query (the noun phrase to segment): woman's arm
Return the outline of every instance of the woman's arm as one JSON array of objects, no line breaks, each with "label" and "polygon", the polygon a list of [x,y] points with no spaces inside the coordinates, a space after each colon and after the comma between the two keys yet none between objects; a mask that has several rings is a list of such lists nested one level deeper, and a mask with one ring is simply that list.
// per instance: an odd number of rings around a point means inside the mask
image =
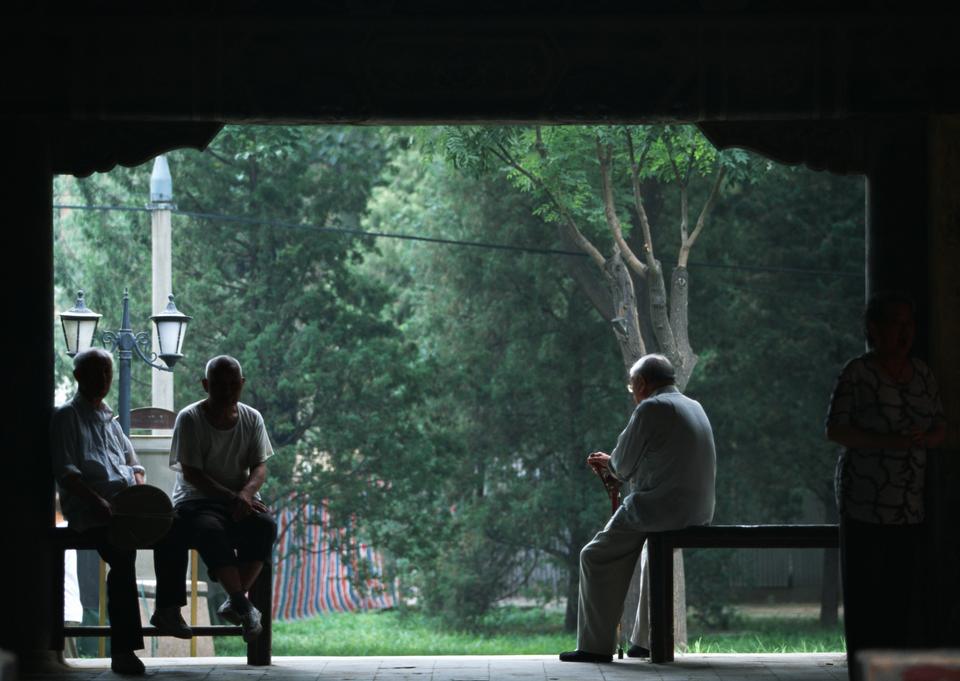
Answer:
[{"label": "woman's arm", "polygon": [[877,433],[864,430],[851,424],[843,423],[827,424],[826,431],[826,438],[848,448],[855,449],[908,449],[912,444],[912,439],[910,435]]}]

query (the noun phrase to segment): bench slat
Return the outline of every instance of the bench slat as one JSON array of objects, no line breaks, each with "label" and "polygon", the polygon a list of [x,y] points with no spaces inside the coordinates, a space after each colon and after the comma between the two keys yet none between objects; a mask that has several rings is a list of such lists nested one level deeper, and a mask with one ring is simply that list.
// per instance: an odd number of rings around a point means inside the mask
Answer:
[{"label": "bench slat", "polygon": [[[191,626],[195,636],[231,636],[242,635],[242,628],[234,625],[210,625],[206,626]],[[111,626],[76,626],[74,627],[64,627],[63,632],[65,637],[110,637]],[[145,637],[156,636],[165,636],[152,626],[144,626],[142,630]]]},{"label": "bench slat", "polygon": [[839,546],[839,535],[837,525],[725,525],[696,527],[657,533],[664,544],[679,548],[832,548]]}]

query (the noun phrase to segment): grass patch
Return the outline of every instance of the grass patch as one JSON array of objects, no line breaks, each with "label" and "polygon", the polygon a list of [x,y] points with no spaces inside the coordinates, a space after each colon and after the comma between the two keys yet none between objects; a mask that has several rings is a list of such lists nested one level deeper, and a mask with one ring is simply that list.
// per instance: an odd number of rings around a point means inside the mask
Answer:
[{"label": "grass patch", "polygon": [[[563,631],[563,613],[535,608],[506,607],[497,609],[469,628],[455,630],[417,612],[396,611],[334,614],[307,620],[273,623],[273,654],[280,656],[351,656],[556,654],[576,647],[575,635]],[[731,629],[719,631],[706,629],[691,622],[688,635],[690,652],[710,653],[843,652],[842,628],[824,629],[815,620],[793,617],[755,617],[737,616]],[[247,648],[239,637],[215,638],[217,656],[244,656]]]},{"label": "grass patch", "polygon": [[723,630],[712,630],[701,628],[691,623],[688,629],[688,648],[691,653],[808,653],[843,652],[845,648],[842,626],[823,628],[817,620],[794,617],[752,617],[738,616],[730,628]]},{"label": "grass patch", "polygon": [[[280,656],[311,656],[475,655],[547,654],[575,648],[575,635],[563,631],[563,615],[532,608],[503,608],[491,613],[470,629],[454,630],[435,620],[418,613],[396,611],[334,614],[307,620],[273,623],[273,654]],[[216,655],[241,656],[246,654],[245,644],[237,637],[215,638]]]}]

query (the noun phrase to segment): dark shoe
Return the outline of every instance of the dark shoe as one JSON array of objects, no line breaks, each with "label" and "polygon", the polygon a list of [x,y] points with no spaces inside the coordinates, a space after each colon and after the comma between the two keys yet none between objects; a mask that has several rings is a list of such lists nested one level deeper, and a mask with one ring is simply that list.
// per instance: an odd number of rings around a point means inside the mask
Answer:
[{"label": "dark shoe", "polygon": [[230,623],[236,625],[241,625],[241,614],[235,610],[231,601],[228,597],[218,608],[217,613],[221,618]]},{"label": "dark shoe", "polygon": [[150,619],[150,623],[158,629],[159,633],[176,637],[182,639],[191,639],[193,635],[192,631],[184,620],[178,607],[166,607],[164,608],[158,608]]},{"label": "dark shoe", "polygon": [[145,675],[145,668],[143,664],[132,651],[114,651],[111,660],[111,669],[114,673],[122,675]]},{"label": "dark shoe", "polygon": [[613,655],[609,654],[605,655],[578,650],[561,653],[559,657],[560,661],[567,662],[602,663],[613,663]]},{"label": "dark shoe", "polygon": [[635,644],[630,646],[626,653],[628,657],[633,658],[650,658],[650,651],[643,647]]},{"label": "dark shoe", "polygon": [[239,616],[242,621],[240,623],[243,629],[242,638],[247,643],[251,643],[259,636],[263,628],[261,624],[261,613],[257,608],[251,605],[249,611]]}]

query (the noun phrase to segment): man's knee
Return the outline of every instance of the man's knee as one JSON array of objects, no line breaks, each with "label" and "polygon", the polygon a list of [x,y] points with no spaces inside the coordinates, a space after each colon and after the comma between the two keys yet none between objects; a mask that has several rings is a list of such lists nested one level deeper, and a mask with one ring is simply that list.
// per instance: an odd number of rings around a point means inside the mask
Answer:
[{"label": "man's knee", "polygon": [[237,546],[253,544],[260,546],[267,545],[271,547],[277,536],[277,523],[270,513],[256,513],[243,519],[233,528],[232,535],[235,539]]},{"label": "man's knee", "polygon": [[273,544],[277,538],[278,526],[274,517],[268,513],[260,513],[255,515],[253,524],[255,528],[256,535],[265,543]]}]

